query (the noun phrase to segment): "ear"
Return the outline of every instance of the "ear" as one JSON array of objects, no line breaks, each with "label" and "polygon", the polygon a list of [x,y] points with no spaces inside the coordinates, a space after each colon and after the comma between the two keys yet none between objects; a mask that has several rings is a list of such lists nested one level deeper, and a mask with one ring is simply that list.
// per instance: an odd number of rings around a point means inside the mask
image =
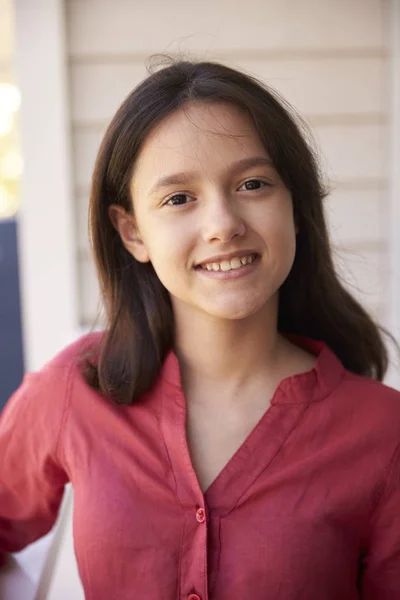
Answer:
[{"label": "ear", "polygon": [[142,240],[135,222],[133,215],[127,213],[125,209],[118,205],[114,204],[109,207],[108,211],[109,217],[114,227],[118,233],[127,251],[137,260],[142,263],[149,262],[150,258],[146,248]]}]

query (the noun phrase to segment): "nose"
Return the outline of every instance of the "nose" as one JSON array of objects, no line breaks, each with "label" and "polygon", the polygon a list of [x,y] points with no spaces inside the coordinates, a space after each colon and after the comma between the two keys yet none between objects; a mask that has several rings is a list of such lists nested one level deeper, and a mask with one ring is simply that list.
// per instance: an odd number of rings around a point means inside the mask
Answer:
[{"label": "nose", "polygon": [[246,230],[246,227],[243,219],[229,198],[222,197],[218,198],[214,198],[205,204],[204,213],[202,217],[203,237],[206,242],[219,241],[224,243],[229,242],[234,238],[243,236]]}]

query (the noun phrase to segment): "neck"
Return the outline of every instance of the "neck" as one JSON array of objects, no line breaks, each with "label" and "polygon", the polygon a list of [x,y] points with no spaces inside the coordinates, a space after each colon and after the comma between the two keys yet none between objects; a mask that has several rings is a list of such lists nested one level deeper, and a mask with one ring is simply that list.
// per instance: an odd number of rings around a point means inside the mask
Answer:
[{"label": "neck", "polygon": [[271,299],[271,303],[260,312],[241,320],[233,320],[213,318],[203,313],[190,313],[183,308],[176,317],[175,351],[179,359],[183,385],[185,389],[190,389],[199,383],[209,385],[216,389],[222,389],[228,394],[235,394],[246,387],[249,382],[273,377],[279,360],[288,343],[277,331],[277,299]]}]

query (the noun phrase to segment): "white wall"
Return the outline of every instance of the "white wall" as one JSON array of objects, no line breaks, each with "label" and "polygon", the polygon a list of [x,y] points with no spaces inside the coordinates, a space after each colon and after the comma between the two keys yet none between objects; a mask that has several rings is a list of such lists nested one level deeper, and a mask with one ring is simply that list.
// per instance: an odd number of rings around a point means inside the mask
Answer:
[{"label": "white wall", "polygon": [[17,83],[21,91],[22,101],[20,116],[21,149],[24,162],[24,169],[21,184],[21,208],[18,216],[22,303],[22,311],[25,363],[28,370],[38,369],[77,334],[77,280],[76,275],[74,207],[71,180],[71,164],[66,64],[64,6],[62,0],[15,0],[15,62]]}]

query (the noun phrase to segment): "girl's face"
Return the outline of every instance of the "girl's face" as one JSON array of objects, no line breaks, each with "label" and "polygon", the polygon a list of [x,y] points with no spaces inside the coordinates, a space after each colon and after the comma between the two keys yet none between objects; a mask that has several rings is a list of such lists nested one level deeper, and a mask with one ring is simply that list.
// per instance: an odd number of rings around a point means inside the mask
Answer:
[{"label": "girl's face", "polygon": [[110,209],[110,214],[127,248],[136,259],[142,262],[150,261],[162,283],[169,292],[176,318],[182,311],[199,312],[221,319],[241,319],[274,305],[279,288],[289,274],[295,255],[295,229],[291,196],[275,170],[249,116],[229,103],[190,103],[165,118],[148,136],[138,157],[131,184],[134,220],[117,207]]}]

